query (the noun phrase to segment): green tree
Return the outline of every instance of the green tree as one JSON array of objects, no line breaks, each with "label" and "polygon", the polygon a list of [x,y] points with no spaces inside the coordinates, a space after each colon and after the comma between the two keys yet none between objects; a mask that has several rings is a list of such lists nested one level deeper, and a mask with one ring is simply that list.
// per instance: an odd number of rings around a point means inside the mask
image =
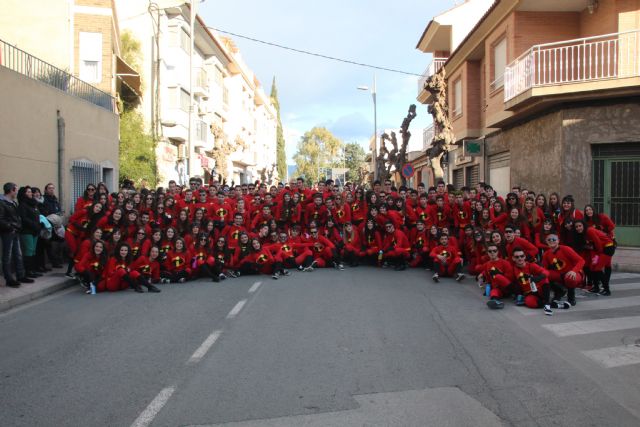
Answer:
[{"label": "green tree", "polygon": [[[144,179],[150,187],[155,187],[157,183],[156,142],[151,135],[146,131],[142,114],[135,109],[135,104],[128,102],[123,102],[121,107],[120,124],[119,161],[120,182],[129,179],[138,184]],[[130,32],[126,31],[121,35],[121,54],[123,59],[135,69],[139,70],[142,59],[141,43]]]},{"label": "green tree", "polygon": [[287,174],[287,164],[285,147],[285,143],[281,121],[280,107],[277,90],[275,75],[273,78],[271,92],[270,96],[277,113],[277,129],[276,133],[277,143],[277,170],[280,181],[286,180]]},{"label": "green tree", "polygon": [[356,142],[352,142],[346,144],[344,148],[344,157],[345,168],[350,169],[347,173],[347,180],[356,182],[360,180],[360,171],[365,161],[365,152],[361,145]]},{"label": "green tree", "polygon": [[320,173],[320,168],[335,167],[340,166],[340,153],[343,146],[343,142],[332,134],[330,131],[323,127],[314,127],[303,135],[298,143],[296,154],[294,156],[297,168],[297,174],[304,177],[311,182],[316,182],[325,173]]},{"label": "green tree", "polygon": [[129,179],[139,184],[142,180],[146,180],[151,189],[157,185],[157,167],[154,141],[150,134],[146,133],[144,127],[144,121],[142,115],[138,111],[130,109],[124,111],[120,116],[120,129],[119,162],[120,180]]}]

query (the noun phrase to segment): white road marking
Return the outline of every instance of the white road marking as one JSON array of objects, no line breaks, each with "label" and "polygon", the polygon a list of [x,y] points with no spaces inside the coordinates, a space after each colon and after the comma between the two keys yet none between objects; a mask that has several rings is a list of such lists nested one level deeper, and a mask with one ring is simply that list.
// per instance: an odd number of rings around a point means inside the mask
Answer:
[{"label": "white road marking", "polygon": [[640,274],[636,273],[613,273],[611,277],[612,280],[621,279],[636,278],[640,278]]},{"label": "white road marking", "polygon": [[157,415],[168,401],[174,392],[176,387],[167,387],[160,391],[159,393],[134,422],[130,427],[145,427],[149,426]]},{"label": "white road marking", "polygon": [[246,300],[242,300],[236,304],[226,317],[227,319],[231,319],[235,317],[241,311],[245,304],[246,304],[247,300],[245,299]]},{"label": "white road marking", "polygon": [[640,282],[635,282],[631,283],[621,283],[619,284],[615,283],[611,283],[610,285],[610,289],[614,292],[620,290],[636,290],[640,289]]},{"label": "white road marking", "polygon": [[259,287],[261,286],[262,282],[260,281],[257,282],[256,281],[248,291],[248,293],[252,294],[252,293],[256,292]]},{"label": "white road marking", "polygon": [[570,322],[551,324],[543,324],[542,326],[552,332],[556,335],[562,337],[587,334],[613,331],[629,329],[640,328],[640,316],[632,316],[630,317],[608,318],[595,320]]},{"label": "white road marking", "polygon": [[640,347],[635,345],[628,345],[626,346],[612,347],[586,351],[581,352],[588,357],[602,364],[608,368],[630,365],[640,363]]},{"label": "white road marking", "polygon": [[192,364],[199,362],[206,354],[208,351],[218,339],[222,333],[222,330],[217,330],[207,337],[197,350],[193,354],[187,363]]},{"label": "white road marking", "polygon": [[[629,297],[614,298],[610,297],[597,297],[589,298],[589,300],[580,299],[577,305],[568,310],[554,310],[554,312],[564,312],[568,313],[586,311],[591,311],[638,306],[640,306],[640,296],[633,296]],[[520,313],[526,316],[541,314],[541,310],[530,309],[525,307],[515,307]]]}]

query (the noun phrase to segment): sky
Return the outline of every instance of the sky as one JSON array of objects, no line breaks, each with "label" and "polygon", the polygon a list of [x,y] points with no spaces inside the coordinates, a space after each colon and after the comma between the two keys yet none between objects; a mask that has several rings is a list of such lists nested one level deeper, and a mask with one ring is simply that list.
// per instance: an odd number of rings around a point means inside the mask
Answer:
[{"label": "sky", "polygon": [[[454,0],[398,0],[394,1],[368,0],[326,0],[320,1],[266,0],[207,0],[199,4],[198,13],[210,27],[290,47],[354,61],[419,74],[423,72],[431,60],[430,55],[418,51],[415,46],[431,18],[454,5]],[[411,124],[412,142],[422,138],[422,129],[432,123],[426,107],[416,102],[418,77],[382,71],[301,54],[231,36],[239,48],[244,61],[255,73],[268,95],[271,90],[271,82],[275,75],[281,111],[281,118],[286,140],[288,163],[292,165],[297,143],[303,134],[315,126],[324,126],[344,142],[359,142],[368,152],[367,141],[372,137],[374,128],[372,96],[370,92],[357,90],[358,85],[372,87],[375,72],[377,87],[377,114],[378,130],[399,128],[412,102],[418,106],[416,119]]]}]

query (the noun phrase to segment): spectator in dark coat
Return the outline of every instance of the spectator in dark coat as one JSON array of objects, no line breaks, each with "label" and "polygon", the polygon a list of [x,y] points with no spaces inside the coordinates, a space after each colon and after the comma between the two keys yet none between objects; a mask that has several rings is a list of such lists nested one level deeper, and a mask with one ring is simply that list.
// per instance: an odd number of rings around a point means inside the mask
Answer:
[{"label": "spectator in dark coat", "polygon": [[[15,183],[9,182],[4,184],[3,189],[4,194],[0,196],[0,236],[2,243],[2,267],[5,280],[6,286],[17,288],[21,283],[33,283],[33,280],[25,276],[25,272],[19,238],[19,233],[22,227],[16,199],[18,187]],[[13,270],[15,270],[17,281],[13,275]]]},{"label": "spectator in dark coat", "polygon": [[32,191],[30,186],[24,186],[19,189],[18,194],[18,210],[22,223],[22,228],[20,232],[20,241],[22,246],[22,250],[25,270],[27,277],[32,278],[40,277],[42,275],[35,272],[35,255],[39,233],[42,227],[40,220],[40,214],[37,208],[37,202],[33,197]]}]

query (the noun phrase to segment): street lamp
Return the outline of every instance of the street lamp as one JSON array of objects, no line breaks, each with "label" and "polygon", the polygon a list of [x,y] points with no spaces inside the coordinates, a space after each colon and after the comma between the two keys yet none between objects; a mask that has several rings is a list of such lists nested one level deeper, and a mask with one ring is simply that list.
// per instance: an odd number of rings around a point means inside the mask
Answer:
[{"label": "street lamp", "polygon": [[[374,171],[374,179],[377,180],[378,178],[378,151],[379,151],[378,147],[377,124],[377,113],[376,90],[376,76],[374,72],[373,81],[373,86],[371,90],[372,98],[373,102],[374,122],[374,151],[373,155]],[[358,86],[357,88],[358,90],[369,91],[369,86]]]}]

